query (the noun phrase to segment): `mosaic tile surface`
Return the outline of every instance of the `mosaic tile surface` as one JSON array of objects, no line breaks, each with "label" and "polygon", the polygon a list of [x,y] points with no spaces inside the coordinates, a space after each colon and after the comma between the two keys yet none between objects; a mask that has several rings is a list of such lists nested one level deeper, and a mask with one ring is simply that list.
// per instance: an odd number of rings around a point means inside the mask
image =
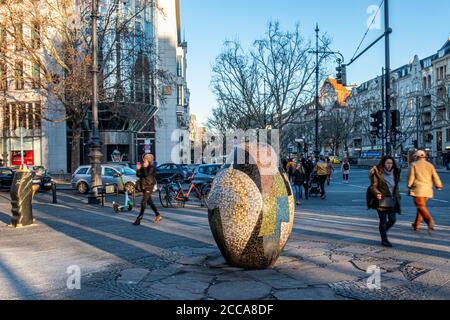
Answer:
[{"label": "mosaic tile surface", "polygon": [[251,162],[252,154],[246,150],[246,164],[231,164],[220,172],[215,178],[208,200],[210,228],[217,244],[227,262],[234,266],[249,269],[262,269],[270,267],[275,263],[286,244],[292,231],[294,220],[294,202],[292,190],[286,176],[278,168],[273,174],[267,175],[267,171],[260,170],[262,165],[257,161]]}]

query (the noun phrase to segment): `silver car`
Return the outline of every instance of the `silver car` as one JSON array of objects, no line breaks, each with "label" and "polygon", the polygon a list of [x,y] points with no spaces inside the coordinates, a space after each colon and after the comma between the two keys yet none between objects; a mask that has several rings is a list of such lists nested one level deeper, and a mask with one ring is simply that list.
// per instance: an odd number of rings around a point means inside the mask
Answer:
[{"label": "silver car", "polygon": [[[136,171],[130,168],[124,166],[106,165],[102,165],[102,176],[101,176],[103,185],[117,185],[119,188],[119,192],[127,191],[130,195],[134,192],[135,186],[138,179],[136,175]],[[84,194],[88,193],[91,187],[91,166],[80,166],[75,172],[72,176],[71,185],[73,189],[77,189],[79,193]],[[122,183],[120,183],[120,179],[122,179]]]}]

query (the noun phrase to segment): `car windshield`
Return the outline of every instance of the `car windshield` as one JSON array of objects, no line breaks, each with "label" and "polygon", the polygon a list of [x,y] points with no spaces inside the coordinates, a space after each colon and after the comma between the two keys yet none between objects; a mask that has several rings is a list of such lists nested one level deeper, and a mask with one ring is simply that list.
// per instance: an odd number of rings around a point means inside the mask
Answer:
[{"label": "car windshield", "polygon": [[126,167],[122,167],[118,169],[120,170],[119,171],[124,175],[136,175],[136,171],[133,170],[133,169]]}]

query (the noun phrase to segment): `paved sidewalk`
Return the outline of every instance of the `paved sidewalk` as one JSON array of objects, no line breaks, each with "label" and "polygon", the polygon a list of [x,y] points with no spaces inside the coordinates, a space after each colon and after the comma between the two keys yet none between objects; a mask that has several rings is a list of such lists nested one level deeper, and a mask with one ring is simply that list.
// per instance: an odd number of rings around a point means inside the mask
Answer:
[{"label": "paved sidewalk", "polygon": [[[227,266],[215,245],[209,229],[206,210],[195,207],[163,210],[164,221],[155,226],[148,215],[141,228],[130,225],[138,212],[115,215],[110,208],[91,207],[79,201],[81,196],[68,192],[59,194],[59,205],[51,205],[51,194],[38,194],[34,210],[37,226],[15,230],[6,226],[10,218],[10,205],[0,196],[0,299],[174,299],[187,300],[210,299],[338,299],[450,299],[450,222],[445,218],[432,238],[424,232],[413,234],[408,221],[411,217],[403,218],[392,232],[391,239],[396,248],[388,249],[380,247],[376,216],[356,206],[328,208],[326,202],[316,199],[311,200],[296,215],[296,221],[293,234],[282,256],[272,270],[248,271]],[[370,290],[367,286],[367,270],[371,265],[381,268],[381,290]],[[79,266],[81,270],[81,290],[67,290],[68,270],[69,266]],[[443,213],[449,208],[435,208]]]}]

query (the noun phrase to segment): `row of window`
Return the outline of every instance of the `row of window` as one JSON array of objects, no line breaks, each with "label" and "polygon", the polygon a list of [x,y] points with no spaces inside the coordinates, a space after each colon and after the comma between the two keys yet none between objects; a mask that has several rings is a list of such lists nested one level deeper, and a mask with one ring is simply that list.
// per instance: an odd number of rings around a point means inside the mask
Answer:
[{"label": "row of window", "polygon": [[0,110],[2,118],[3,129],[9,131],[13,131],[18,128],[22,127],[26,129],[41,129],[41,119],[42,121],[41,112],[42,112],[40,103],[32,103],[14,104],[10,103],[12,104],[3,105]]},{"label": "row of window", "polygon": [[[25,87],[24,62],[21,60],[17,60],[13,67],[14,69],[12,74],[14,85],[15,90],[23,90]],[[39,64],[33,63],[31,66],[31,88],[36,89],[40,88],[41,84],[40,78],[41,80],[40,74],[41,70]],[[8,67],[5,62],[0,62],[0,90],[6,90],[10,89],[10,84],[8,81]]]},{"label": "row of window", "polygon": [[[12,32],[11,36],[14,40],[15,50],[18,51],[22,51],[24,47],[23,23],[15,23],[12,30],[9,30]],[[32,49],[39,49],[41,45],[40,26],[39,22],[32,22],[30,29],[30,45]],[[6,50],[8,42],[8,33],[7,29],[5,25],[0,25],[0,50]]]}]

